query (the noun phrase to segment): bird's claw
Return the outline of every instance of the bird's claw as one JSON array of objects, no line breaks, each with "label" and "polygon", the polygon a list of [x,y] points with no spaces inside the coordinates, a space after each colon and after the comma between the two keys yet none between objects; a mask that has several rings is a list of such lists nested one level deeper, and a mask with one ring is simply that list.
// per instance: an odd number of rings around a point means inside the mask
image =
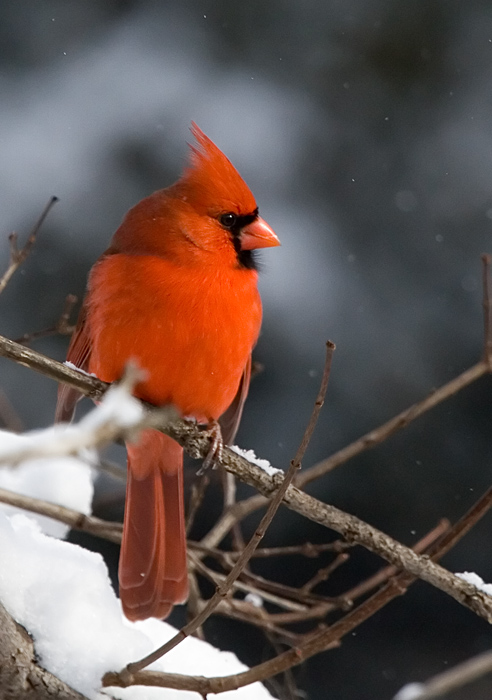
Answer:
[{"label": "bird's claw", "polygon": [[204,432],[210,437],[210,446],[207,454],[203,461],[202,465],[196,475],[202,475],[211,467],[216,468],[217,464],[221,459],[223,451],[223,439],[220,424],[215,420],[209,422]]}]

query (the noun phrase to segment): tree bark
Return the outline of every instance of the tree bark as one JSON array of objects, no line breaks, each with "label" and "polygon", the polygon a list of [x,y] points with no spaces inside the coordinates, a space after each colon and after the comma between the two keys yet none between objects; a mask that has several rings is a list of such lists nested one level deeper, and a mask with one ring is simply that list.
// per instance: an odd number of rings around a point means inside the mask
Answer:
[{"label": "tree bark", "polygon": [[87,700],[87,698],[71,688],[37,663],[32,639],[23,627],[14,620],[0,603],[0,700]]}]

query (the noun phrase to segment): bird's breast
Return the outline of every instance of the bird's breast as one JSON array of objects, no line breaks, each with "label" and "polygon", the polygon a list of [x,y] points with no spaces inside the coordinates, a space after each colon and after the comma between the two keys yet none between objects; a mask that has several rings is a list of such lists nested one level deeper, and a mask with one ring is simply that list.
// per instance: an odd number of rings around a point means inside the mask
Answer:
[{"label": "bird's breast", "polygon": [[114,381],[120,377],[127,362],[134,359],[147,373],[147,378],[135,388],[137,396],[157,405],[172,403],[185,415],[194,416],[200,422],[219,417],[233,401],[244,368],[258,337],[262,313],[255,271],[223,267],[181,267],[159,257],[116,254],[105,257],[93,268],[89,283],[88,322],[92,345],[90,371],[106,381]]}]

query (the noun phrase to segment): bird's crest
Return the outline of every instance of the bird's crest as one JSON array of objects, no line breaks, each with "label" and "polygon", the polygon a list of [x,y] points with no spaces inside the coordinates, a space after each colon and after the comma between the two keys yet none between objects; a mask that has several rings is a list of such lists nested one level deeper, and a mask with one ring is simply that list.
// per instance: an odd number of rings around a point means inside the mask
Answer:
[{"label": "bird's crest", "polygon": [[190,144],[191,155],[190,164],[186,169],[180,182],[186,185],[193,199],[193,204],[210,214],[215,215],[224,212],[232,212],[242,215],[248,214],[256,210],[257,205],[252,193],[233,165],[217,146],[206,136],[193,121],[191,131],[197,142],[197,146]]}]

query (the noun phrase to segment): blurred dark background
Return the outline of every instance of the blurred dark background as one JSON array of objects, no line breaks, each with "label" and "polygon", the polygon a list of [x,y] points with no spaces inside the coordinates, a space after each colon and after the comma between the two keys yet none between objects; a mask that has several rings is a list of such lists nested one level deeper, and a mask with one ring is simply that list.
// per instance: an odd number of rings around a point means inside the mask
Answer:
[{"label": "blurred dark background", "polygon": [[[478,0],[415,0],[238,1],[22,1],[0,4],[0,252],[3,269],[8,261],[7,233],[15,229],[22,239],[52,193],[60,197],[30,257],[1,297],[1,333],[12,337],[53,324],[69,291],[82,295],[87,273],[129,207],[147,194],[176,180],[185,161],[190,122],[194,119],[235,164],[256,195],[261,212],[282,239],[282,248],[264,252],[261,286],[265,310],[264,328],[255,357],[266,369],[254,382],[237,442],[285,469],[302,435],[319,383],[327,337],[337,344],[327,404],[304,464],[309,466],[416,401],[478,360],[482,341],[480,253],[492,250],[492,4]],[[456,520],[490,483],[491,380],[484,379],[426,416],[376,450],[370,451],[308,488],[314,495],[351,512],[410,545],[444,516]],[[341,648],[311,660],[294,673],[307,698],[341,700],[389,699],[404,683],[425,678],[490,647],[492,636],[486,623],[421,582],[343,641]],[[53,383],[3,360],[0,383],[27,429],[52,421],[56,390]],[[491,521],[489,516],[443,562],[453,571],[472,570],[492,582]],[[272,652],[268,642],[237,624],[216,619],[208,628],[211,642],[234,649],[247,664],[258,663]],[[333,534],[284,512],[269,532],[268,544],[329,540]],[[336,594],[378,568],[380,561],[359,549],[323,590]],[[261,572],[294,583],[308,578],[315,563],[282,560]],[[492,696],[492,681],[487,679],[452,698],[483,700]],[[67,339],[40,340],[34,347],[61,360]],[[97,508],[108,502],[108,484],[102,485]]]}]

